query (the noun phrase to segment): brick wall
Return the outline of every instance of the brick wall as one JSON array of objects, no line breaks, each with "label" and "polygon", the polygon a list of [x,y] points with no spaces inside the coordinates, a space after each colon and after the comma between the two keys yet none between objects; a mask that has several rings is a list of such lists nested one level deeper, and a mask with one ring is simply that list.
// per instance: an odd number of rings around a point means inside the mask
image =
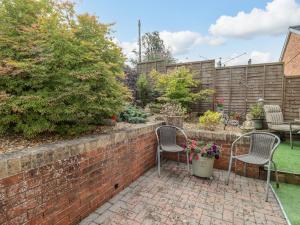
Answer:
[{"label": "brick wall", "polygon": [[59,143],[13,153],[2,154],[0,160],[0,224],[75,224],[117,193],[127,186],[155,164],[156,140],[154,129],[159,124],[149,124],[145,125],[138,125],[130,130],[120,131],[110,134],[88,137]]},{"label": "brick wall", "polygon": [[285,63],[284,73],[289,76],[294,75],[300,75],[300,57],[299,53],[300,49],[300,36],[299,34],[291,33],[284,53],[282,61]]},{"label": "brick wall", "polygon": [[[239,137],[240,134],[231,133],[225,132],[215,132],[200,130],[187,130],[186,133],[189,139],[200,140],[207,142],[213,142],[222,147],[222,155],[220,159],[214,161],[214,168],[224,170],[228,170],[229,161],[230,157],[230,151],[231,145],[234,140]],[[252,165],[247,165],[247,175],[248,177],[265,179],[265,174],[263,169],[258,166]],[[246,153],[249,147],[249,143],[247,139],[242,139],[237,145],[236,149],[238,154]],[[243,163],[237,161],[232,164],[232,171],[237,174],[244,175],[244,169]],[[177,155],[168,153],[163,155],[166,159],[177,160]],[[181,155],[180,161],[186,162],[186,158],[185,155]],[[184,144],[184,139],[179,136],[178,139],[179,143]]]}]

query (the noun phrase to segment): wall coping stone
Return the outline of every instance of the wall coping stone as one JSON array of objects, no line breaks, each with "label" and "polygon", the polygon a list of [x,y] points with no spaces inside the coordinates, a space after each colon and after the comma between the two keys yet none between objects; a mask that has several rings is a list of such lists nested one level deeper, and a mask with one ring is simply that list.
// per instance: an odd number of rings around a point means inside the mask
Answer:
[{"label": "wall coping stone", "polygon": [[156,127],[160,126],[163,122],[159,121],[160,122],[148,122],[144,124],[136,124],[135,126],[96,135],[89,135],[70,140],[60,141],[50,144],[46,144],[31,148],[26,148],[19,151],[16,151],[0,154],[0,179],[15,175],[22,172],[44,166],[54,161],[62,161],[74,156],[100,148],[104,148],[110,145],[114,145],[120,143],[127,143],[129,139],[134,139],[138,136],[146,134],[154,131]]},{"label": "wall coping stone", "polygon": [[[185,131],[189,139],[201,139],[208,140],[221,141],[225,141],[229,143],[231,143],[242,135],[242,133],[233,132],[229,131],[212,131],[197,129],[185,129]],[[239,143],[244,144],[250,143],[249,142],[248,138],[242,138]]]}]

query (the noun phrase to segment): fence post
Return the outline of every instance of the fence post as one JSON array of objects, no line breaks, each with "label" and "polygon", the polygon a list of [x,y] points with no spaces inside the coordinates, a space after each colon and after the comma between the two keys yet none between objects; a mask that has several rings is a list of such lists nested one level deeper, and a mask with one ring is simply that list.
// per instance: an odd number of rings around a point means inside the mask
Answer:
[{"label": "fence post", "polygon": [[265,87],[266,73],[266,65],[264,65],[264,70],[263,83],[263,90],[262,97],[264,100],[265,96]]},{"label": "fence post", "polygon": [[229,103],[228,108],[228,115],[231,111],[231,107],[232,99],[232,69],[230,66],[229,70],[230,69],[229,73],[230,71],[230,88],[229,92],[230,90],[229,95],[229,100],[228,105]]},{"label": "fence post", "polygon": [[248,108],[248,65],[244,68],[246,69],[245,74],[245,86],[244,84],[245,88],[245,116],[246,116]]}]

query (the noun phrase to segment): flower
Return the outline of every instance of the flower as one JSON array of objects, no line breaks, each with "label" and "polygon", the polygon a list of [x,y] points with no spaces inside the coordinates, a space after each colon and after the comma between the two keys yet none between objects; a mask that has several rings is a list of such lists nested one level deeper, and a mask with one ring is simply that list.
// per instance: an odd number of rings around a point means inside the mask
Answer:
[{"label": "flower", "polygon": [[216,145],[215,143],[211,143],[205,144],[203,142],[194,140],[189,140],[186,148],[184,149],[190,154],[189,156],[189,160],[192,161],[193,159],[198,160],[199,158],[199,154],[203,157],[219,159],[221,154],[221,147]]}]

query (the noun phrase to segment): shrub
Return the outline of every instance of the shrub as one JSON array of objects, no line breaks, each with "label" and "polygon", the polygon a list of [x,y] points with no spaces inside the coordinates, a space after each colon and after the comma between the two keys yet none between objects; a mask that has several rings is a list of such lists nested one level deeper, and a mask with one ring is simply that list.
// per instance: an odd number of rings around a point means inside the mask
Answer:
[{"label": "shrub", "polygon": [[140,109],[134,106],[128,106],[124,111],[120,113],[120,117],[121,121],[125,121],[131,123],[144,123],[148,120],[147,119],[148,114],[144,112]]},{"label": "shrub", "polygon": [[181,106],[180,104],[172,103],[167,103],[163,105],[162,106],[160,113],[168,116],[183,116],[187,113],[186,109]]},{"label": "shrub", "polygon": [[200,83],[199,81],[193,79],[193,75],[189,71],[188,69],[184,68],[179,68],[170,72],[166,74],[161,74],[155,71],[151,71],[151,76],[154,80],[156,89],[160,92],[161,95],[159,99],[164,102],[168,102],[180,104],[187,109],[189,103],[198,100],[206,100],[214,91],[210,89],[204,89],[197,92],[191,92],[191,88],[195,87],[199,87]]},{"label": "shrub", "polygon": [[153,90],[151,83],[148,76],[145,74],[141,74],[138,78],[137,83],[136,81],[137,92],[137,96],[140,101],[142,107],[144,107],[153,100],[154,93]]},{"label": "shrub", "polygon": [[0,26],[1,37],[0,42],[0,88],[4,97],[0,97],[0,133],[18,133],[30,137],[46,132],[54,132],[62,134],[77,134],[92,129],[94,125],[101,123],[104,118],[109,118],[123,109],[124,101],[129,97],[128,90],[116,79],[122,76],[124,59],[119,48],[114,43],[110,35],[110,27],[99,22],[97,18],[88,14],[80,15],[75,14],[74,5],[68,2],[40,0],[2,0],[0,4],[0,16],[2,20]]},{"label": "shrub", "polygon": [[201,126],[205,129],[210,130],[215,130],[215,129],[221,122],[222,118],[222,114],[218,112],[214,112],[209,110],[205,112],[204,115],[199,118],[199,122]]},{"label": "shrub", "polygon": [[253,119],[262,119],[264,117],[264,113],[263,106],[261,104],[257,103],[255,104],[253,104],[250,108],[250,113]]},{"label": "shrub", "polygon": [[161,110],[162,106],[163,105],[159,103],[155,103],[154,102],[147,104],[145,107],[145,112],[146,110],[154,114],[159,114]]}]

